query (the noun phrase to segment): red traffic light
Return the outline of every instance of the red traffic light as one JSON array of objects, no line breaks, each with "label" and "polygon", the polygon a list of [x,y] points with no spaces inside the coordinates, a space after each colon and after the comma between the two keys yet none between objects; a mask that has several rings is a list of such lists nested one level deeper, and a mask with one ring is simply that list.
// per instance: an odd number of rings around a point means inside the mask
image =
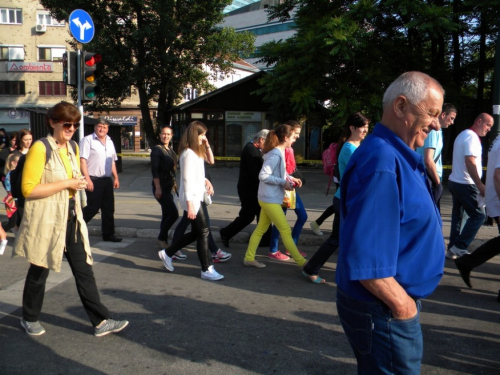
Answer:
[{"label": "red traffic light", "polygon": [[95,54],[85,53],[85,64],[90,67],[100,62],[101,62],[102,58],[100,54]]}]

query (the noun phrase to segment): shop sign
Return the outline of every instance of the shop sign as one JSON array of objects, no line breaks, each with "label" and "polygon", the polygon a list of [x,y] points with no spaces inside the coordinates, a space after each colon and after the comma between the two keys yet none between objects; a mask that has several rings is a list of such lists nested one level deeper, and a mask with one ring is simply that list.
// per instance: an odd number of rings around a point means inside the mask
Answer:
[{"label": "shop sign", "polygon": [[260,122],[262,118],[262,112],[246,112],[240,111],[242,112],[232,111],[227,111],[225,114],[226,117],[226,121],[252,122]]},{"label": "shop sign", "polygon": [[104,118],[110,122],[120,124],[137,124],[137,116],[103,116]]},{"label": "shop sign", "polygon": [[34,73],[38,72],[43,73],[49,73],[53,72],[53,62],[7,62],[7,72],[27,72]]}]

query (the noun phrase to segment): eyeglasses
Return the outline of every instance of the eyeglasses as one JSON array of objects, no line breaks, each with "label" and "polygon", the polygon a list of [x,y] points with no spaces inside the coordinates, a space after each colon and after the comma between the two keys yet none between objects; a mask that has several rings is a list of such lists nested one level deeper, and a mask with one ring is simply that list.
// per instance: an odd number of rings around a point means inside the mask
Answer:
[{"label": "eyeglasses", "polygon": [[65,122],[63,123],[62,124],[63,128],[68,129],[72,128],[70,127],[72,126],[76,129],[78,129],[80,125],[80,123],[73,123],[69,122]]}]

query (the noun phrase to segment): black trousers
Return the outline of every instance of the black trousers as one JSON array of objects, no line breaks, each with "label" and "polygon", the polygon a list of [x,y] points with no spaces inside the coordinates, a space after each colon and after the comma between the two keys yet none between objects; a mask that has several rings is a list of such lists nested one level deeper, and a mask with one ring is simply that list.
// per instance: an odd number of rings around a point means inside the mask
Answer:
[{"label": "black trousers", "polygon": [[[162,217],[160,227],[160,231],[157,239],[163,241],[168,242],[168,232],[169,230],[179,217],[177,205],[175,204],[171,189],[161,188],[162,194],[159,200],[157,199],[161,207],[162,213]],[[156,189],[153,183],[153,196],[155,193]]]},{"label": "black trousers", "polygon": [[[463,255],[463,256],[455,260],[455,263],[463,268],[471,270],[481,265],[500,253],[500,235],[494,238],[489,240],[482,245],[470,254]],[[499,229],[500,234],[500,218],[495,216],[495,220]]]},{"label": "black trousers", "polygon": [[85,222],[88,223],[97,213],[101,209],[101,229],[103,237],[111,236],[115,233],[114,222],[114,202],[113,181],[111,177],[91,177],[95,189],[91,192],[86,189],[87,201],[87,206],[82,210]]},{"label": "black trousers", "polygon": [[[202,271],[207,271],[210,264],[211,255],[209,251],[209,229],[208,218],[204,209],[201,206],[196,217],[194,220],[190,220],[191,224],[191,231],[184,234],[171,244],[165,251],[168,256],[171,257],[181,248],[197,240],[197,252],[201,265]],[[205,204],[201,202],[201,205]]]},{"label": "black trousers", "polygon": [[334,196],[333,204],[335,216],[332,225],[332,231],[329,237],[320,247],[304,267],[303,270],[309,275],[318,275],[319,270],[323,267],[330,257],[337,249],[339,245],[340,217],[340,200]]},{"label": "black trousers", "polygon": [[[102,321],[111,318],[108,309],[101,303],[92,268],[86,261],[86,255],[79,230],[75,241],[75,236],[76,224],[74,220],[68,221],[66,236],[66,250],[65,255],[74,276],[78,293],[82,303],[93,326],[99,325]],[[49,269],[31,264],[26,278],[23,295],[23,318],[29,322],[34,322],[39,320],[39,316],[43,305],[46,281],[49,274]]]},{"label": "black trousers", "polygon": [[[220,229],[220,233],[226,238],[230,239],[240,232],[246,227],[252,223],[254,219],[259,220],[261,208],[259,204],[256,192],[249,192],[238,189],[238,193],[241,204],[241,208],[237,217],[230,224],[225,227]],[[261,244],[265,244],[265,246],[269,246],[271,237],[271,225],[270,227],[261,240]]]}]

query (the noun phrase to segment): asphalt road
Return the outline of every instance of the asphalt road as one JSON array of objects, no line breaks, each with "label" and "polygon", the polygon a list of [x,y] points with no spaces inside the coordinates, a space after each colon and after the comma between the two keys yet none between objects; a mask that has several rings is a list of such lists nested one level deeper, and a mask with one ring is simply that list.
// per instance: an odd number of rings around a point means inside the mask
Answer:
[{"label": "asphalt road", "polygon": [[[121,188],[116,191],[116,224],[118,234],[128,236],[119,244],[101,242],[99,236],[90,237],[96,261],[94,270],[103,301],[117,319],[128,319],[131,323],[123,332],[99,338],[94,337],[92,328],[78,298],[73,278],[66,263],[61,274],[51,273],[40,320],[48,332],[38,337],[29,337],[19,325],[22,290],[28,265],[24,259],[11,258],[11,245],[0,259],[0,374],[319,374],[356,374],[356,368],[353,354],[339,322],[335,305],[335,254],[320,273],[328,282],[318,286],[307,281],[293,262],[280,262],[265,258],[266,250],[259,247],[257,258],[268,265],[263,269],[242,267],[242,262],[248,235],[254,226],[250,226],[231,244],[232,260],[214,266],[226,278],[215,283],[202,280],[194,246],[186,247],[187,261],[174,261],[175,272],[168,273],[157,256],[159,248],[156,242],[160,213],[159,207],[152,197],[150,188],[151,180],[147,158],[126,158],[124,162],[124,172],[120,174]],[[446,261],[444,277],[434,294],[423,302],[421,320],[424,336],[423,374],[500,374],[500,304],[496,300],[500,283],[500,258],[496,258],[473,273],[473,290],[465,286],[452,261]],[[213,205],[209,209],[216,242],[219,227],[224,225],[238,213],[238,204],[236,192],[237,168],[210,168],[216,194]],[[311,217],[316,218],[331,201],[331,196],[325,197],[326,180],[321,170],[305,170],[307,182],[300,194]],[[332,218],[322,226],[324,237],[314,236],[306,223],[299,247],[311,256],[326,237]],[[449,232],[449,196],[445,196],[443,210],[444,234]],[[482,227],[476,243],[496,235],[496,228]],[[99,234],[99,216],[89,224],[93,234]],[[294,214],[288,213],[289,222],[293,224]]]}]

